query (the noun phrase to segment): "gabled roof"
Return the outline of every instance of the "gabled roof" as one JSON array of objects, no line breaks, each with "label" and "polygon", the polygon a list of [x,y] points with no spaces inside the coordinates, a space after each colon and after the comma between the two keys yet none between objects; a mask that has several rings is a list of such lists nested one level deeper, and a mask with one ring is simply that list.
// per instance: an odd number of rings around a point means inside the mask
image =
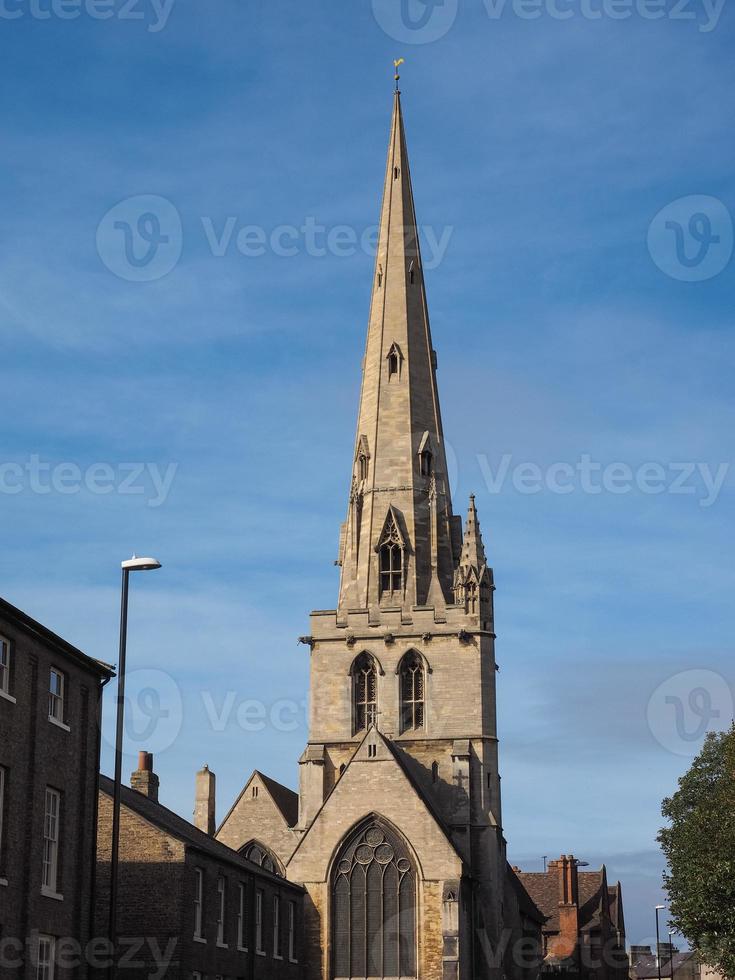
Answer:
[{"label": "gabled roof", "polygon": [[[601,915],[608,914],[616,927],[621,928],[618,918],[622,918],[622,907],[619,884],[608,889],[606,868],[604,864],[598,871],[578,872],[579,931],[593,929],[599,924]],[[552,868],[545,872],[518,872],[518,877],[533,900],[546,917],[544,932],[559,932],[559,888],[557,872]],[[616,896],[613,902],[610,894],[614,890]]]},{"label": "gabled roof", "polygon": [[520,911],[530,918],[543,925],[546,921],[546,917],[533,900],[523,883],[519,874],[508,863],[506,871],[507,877],[516,896]]},{"label": "gabled roof", "polygon": [[[243,857],[239,853],[205,833],[166,807],[131,788],[123,785],[121,789],[121,801],[123,806],[132,811],[149,823],[189,846],[251,874],[269,879],[283,886],[285,880]],[[100,791],[112,798],[114,790],[113,780],[101,773],[99,783]],[[300,886],[287,882],[288,886],[301,890]]]},{"label": "gabled roof", "polygon": [[110,678],[114,676],[115,670],[113,666],[89,656],[16,607],[0,597],[0,618],[5,619],[24,632],[37,638],[45,645],[50,647],[64,656],[68,657],[80,666],[96,673],[102,678]]},{"label": "gabled roof", "polygon": [[366,742],[376,740],[393,759],[445,838],[451,849],[464,865],[464,858],[453,841],[449,829],[440,815],[432,800],[428,798],[409,767],[407,762],[408,756],[404,757],[396,745],[372,725],[368,730],[346,766],[342,776],[334,784],[324,800],[306,831],[300,838],[288,863],[290,864],[301,848],[327,805],[351,767],[357,762],[363,761],[357,757],[364,755]]},{"label": "gabled roof", "polygon": [[255,778],[260,779],[270,796],[274,804],[283,817],[288,827],[293,827],[298,823],[299,798],[297,793],[256,769],[247,780],[242,789],[218,827],[216,833],[220,832],[231,816]]}]

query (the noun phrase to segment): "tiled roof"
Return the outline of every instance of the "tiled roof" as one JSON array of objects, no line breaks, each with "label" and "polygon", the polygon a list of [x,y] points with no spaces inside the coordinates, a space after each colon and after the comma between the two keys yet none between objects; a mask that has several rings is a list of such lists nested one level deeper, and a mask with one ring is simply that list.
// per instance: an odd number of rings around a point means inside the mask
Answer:
[{"label": "tiled roof", "polygon": [[543,924],[546,917],[532,898],[521,880],[521,876],[509,865],[507,865],[507,876],[516,895],[521,912],[537,922]]},{"label": "tiled roof", "polygon": [[[658,968],[654,953],[634,958],[631,967],[631,973],[639,980],[658,980]],[[673,965],[674,976],[684,964],[694,956],[694,952],[689,951],[674,954],[671,963],[668,956],[664,953],[661,958],[661,978],[670,978],[672,974],[671,966]]]},{"label": "tiled roof", "polygon": [[[131,810],[147,821],[170,835],[218,860],[239,868],[253,875],[284,884],[284,879],[268,872],[253,862],[246,859],[224,844],[211,837],[169,809],[144,795],[126,786],[121,786],[121,801],[123,806]],[[114,785],[113,780],[106,776],[100,774],[100,790],[110,797],[113,797]],[[291,882],[286,882],[289,886],[300,891],[301,887]]]},{"label": "tiled roof", "polygon": [[556,873],[545,872],[518,872],[517,876],[535,904],[547,919],[543,931],[559,931],[559,899],[558,884]]}]

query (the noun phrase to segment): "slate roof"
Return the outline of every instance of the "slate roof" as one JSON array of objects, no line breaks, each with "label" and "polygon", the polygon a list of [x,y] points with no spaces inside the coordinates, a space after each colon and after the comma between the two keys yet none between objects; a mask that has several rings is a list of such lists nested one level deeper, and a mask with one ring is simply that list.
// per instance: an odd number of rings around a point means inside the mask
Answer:
[{"label": "slate roof", "polygon": [[263,782],[272,797],[274,802],[284,817],[289,827],[295,826],[298,822],[299,806],[299,797],[297,793],[275,780],[256,770],[257,774]]},{"label": "slate roof", "polygon": [[[267,871],[253,862],[246,859],[232,849],[203,832],[171,810],[135,790],[123,785],[121,789],[121,801],[122,805],[171,836],[219,861],[227,863],[249,873],[282,885],[286,884],[297,891],[304,891],[301,887]],[[99,782],[101,791],[112,798],[114,789],[113,779],[101,774]]]},{"label": "slate roof", "polygon": [[[635,958],[631,965],[631,973],[639,980],[658,980],[658,969],[655,955],[652,953]],[[696,954],[691,951],[677,953],[673,954],[673,971],[675,977],[678,970]],[[664,953],[661,958],[661,976],[666,979],[672,975],[671,966],[668,955]]]}]

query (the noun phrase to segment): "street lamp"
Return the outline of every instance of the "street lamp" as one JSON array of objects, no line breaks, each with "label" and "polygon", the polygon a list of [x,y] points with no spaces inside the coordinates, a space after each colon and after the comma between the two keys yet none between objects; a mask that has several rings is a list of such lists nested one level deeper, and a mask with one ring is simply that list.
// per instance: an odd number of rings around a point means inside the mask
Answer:
[{"label": "street lamp", "polygon": [[674,980],[674,973],[675,969],[673,957],[674,955],[673,938],[675,934],[676,930],[671,928],[669,931],[669,941],[670,963],[670,980]]},{"label": "street lamp", "polygon": [[109,906],[109,922],[108,935],[111,951],[110,979],[114,980],[116,973],[117,913],[120,819],[123,744],[124,732],[124,710],[129,578],[130,572],[160,569],[162,564],[152,557],[140,558],[134,555],[131,559],[122,562],[121,607],[117,693],[117,706],[113,811],[111,850]]},{"label": "street lamp", "polygon": [[658,980],[661,980],[661,968],[660,945],[659,916],[659,911],[664,910],[666,906],[662,905],[658,905],[655,907],[656,919],[656,956]]}]

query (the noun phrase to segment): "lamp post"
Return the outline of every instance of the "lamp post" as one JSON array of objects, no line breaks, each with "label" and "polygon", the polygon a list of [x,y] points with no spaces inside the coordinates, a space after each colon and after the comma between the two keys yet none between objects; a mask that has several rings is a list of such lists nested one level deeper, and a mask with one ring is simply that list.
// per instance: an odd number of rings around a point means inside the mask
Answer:
[{"label": "lamp post", "polygon": [[674,975],[675,967],[673,958],[674,954],[673,943],[673,937],[675,934],[675,929],[669,929],[669,941],[670,963],[670,976],[671,980],[674,980]]},{"label": "lamp post", "polygon": [[666,907],[662,905],[658,905],[655,907],[656,919],[656,957],[658,980],[661,980],[661,968],[660,945],[659,914],[659,912]]},{"label": "lamp post", "polygon": [[161,565],[155,558],[139,558],[134,555],[131,559],[122,562],[121,608],[118,673],[116,702],[117,706],[112,833],[111,846],[108,938],[110,943],[111,961],[109,975],[111,980],[116,977],[117,913],[119,851],[121,792],[124,727],[124,708],[125,688],[129,578],[130,572],[160,569]]}]

